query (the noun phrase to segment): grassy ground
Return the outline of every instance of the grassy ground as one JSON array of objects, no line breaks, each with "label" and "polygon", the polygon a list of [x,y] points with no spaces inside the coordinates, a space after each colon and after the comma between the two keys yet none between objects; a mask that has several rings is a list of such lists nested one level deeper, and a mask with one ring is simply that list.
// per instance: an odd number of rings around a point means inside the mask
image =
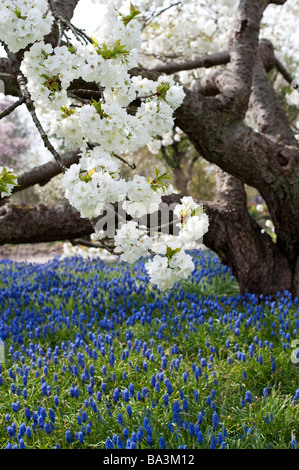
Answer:
[{"label": "grassy ground", "polygon": [[208,252],[194,252],[196,268],[190,280],[163,294],[148,284],[142,261],[130,268],[124,263],[108,263],[76,259],[52,262],[45,265],[31,265],[0,262],[0,334],[5,344],[5,363],[1,365],[0,392],[0,447],[51,448],[164,448],[246,448],[253,449],[298,447],[299,424],[299,367],[292,360],[292,341],[298,338],[298,301],[285,292],[278,293],[276,297],[257,298],[253,295],[241,296],[236,283],[227,268],[222,266],[216,256]]}]

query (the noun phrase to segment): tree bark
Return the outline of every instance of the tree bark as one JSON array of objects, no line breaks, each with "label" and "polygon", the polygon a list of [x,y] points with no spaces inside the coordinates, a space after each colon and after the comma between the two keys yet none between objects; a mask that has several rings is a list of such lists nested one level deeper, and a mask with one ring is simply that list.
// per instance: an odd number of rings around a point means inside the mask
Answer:
[{"label": "tree bark", "polygon": [[88,219],[81,218],[79,213],[68,204],[63,204],[59,203],[51,205],[39,204],[18,204],[10,203],[0,208],[0,245],[8,243],[18,244],[19,243],[31,243],[46,242],[64,240],[86,236],[94,232],[94,230]]},{"label": "tree bark", "polygon": [[262,233],[259,224],[248,214],[246,195],[243,183],[234,177],[224,172],[220,168],[216,168],[217,198],[214,204],[210,204],[209,213],[213,213],[213,223],[209,231],[204,237],[204,243],[210,248],[217,253],[224,264],[230,267],[239,284],[241,293],[252,292],[259,294],[273,294],[282,289],[293,291],[293,273],[287,259],[278,247],[267,233]]}]

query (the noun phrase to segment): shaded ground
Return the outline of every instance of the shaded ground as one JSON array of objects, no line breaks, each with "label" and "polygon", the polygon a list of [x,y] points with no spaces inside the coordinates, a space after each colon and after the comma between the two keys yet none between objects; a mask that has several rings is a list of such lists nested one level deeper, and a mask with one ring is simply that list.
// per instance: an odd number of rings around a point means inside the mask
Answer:
[{"label": "shaded ground", "polygon": [[15,261],[24,261],[29,262],[42,263],[46,262],[63,253],[63,243],[57,242],[55,243],[48,243],[30,244],[10,245],[6,245],[0,246],[0,259],[9,259]]}]

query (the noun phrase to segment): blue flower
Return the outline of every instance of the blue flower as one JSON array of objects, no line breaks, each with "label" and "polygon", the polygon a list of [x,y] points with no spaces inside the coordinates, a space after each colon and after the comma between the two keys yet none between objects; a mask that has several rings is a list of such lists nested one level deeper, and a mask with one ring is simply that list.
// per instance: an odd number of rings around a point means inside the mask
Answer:
[{"label": "blue flower", "polygon": [[203,435],[200,429],[199,428],[196,432],[196,437],[199,445],[201,445],[203,442]]},{"label": "blue flower", "polygon": [[292,436],[291,441],[291,446],[293,449],[297,449],[298,445],[297,447],[297,442],[294,436]]},{"label": "blue flower", "polygon": [[194,435],[195,437],[195,428],[194,424],[191,422],[190,422],[188,427],[188,431],[191,436],[193,436]]},{"label": "blue flower", "polygon": [[166,444],[165,440],[163,436],[161,436],[158,441],[159,443],[159,448],[162,449],[166,449]]},{"label": "blue flower", "polygon": [[246,391],[245,394],[245,400],[249,403],[253,402],[252,401],[252,396],[250,391]]},{"label": "blue flower", "polygon": [[23,439],[21,438],[19,442],[19,448],[21,449],[25,449],[25,444]]},{"label": "blue flower", "polygon": [[85,410],[83,410],[82,415],[82,419],[83,423],[86,423],[87,419],[87,414]]},{"label": "blue flower", "polygon": [[114,445],[110,438],[108,436],[106,440],[105,447],[107,449],[114,449]]},{"label": "blue flower", "polygon": [[220,421],[218,416],[216,412],[216,410],[213,414],[212,419],[213,428],[218,429],[219,425],[219,421]]},{"label": "blue flower", "polygon": [[189,408],[187,399],[185,398],[183,401],[182,405],[184,413],[185,412],[187,412]]},{"label": "blue flower", "polygon": [[125,447],[125,446],[121,438],[119,437],[121,436],[117,436],[117,445],[118,449],[124,449]]},{"label": "blue flower", "polygon": [[135,388],[132,382],[130,382],[128,388],[130,397],[133,397],[134,395]]},{"label": "blue flower", "polygon": [[130,397],[129,398],[129,393],[128,389],[124,389],[122,392],[122,396],[124,401],[127,402],[128,402]]},{"label": "blue flower", "polygon": [[50,423],[46,422],[44,427],[45,431],[46,434],[50,434],[52,430],[51,427]]},{"label": "blue flower", "polygon": [[136,436],[137,437],[137,441],[140,443],[142,441],[143,437],[144,434],[141,426],[140,425]]},{"label": "blue flower", "polygon": [[156,378],[155,375],[152,375],[150,381],[150,383],[151,387],[155,387],[156,382]]},{"label": "blue flower", "polygon": [[49,408],[49,414],[48,412],[50,420],[54,423],[55,421],[55,413],[53,409],[51,408]]},{"label": "blue flower", "polygon": [[210,445],[210,449],[215,449],[218,443],[218,442],[214,435],[212,435]]},{"label": "blue flower", "polygon": [[174,433],[175,430],[170,420],[168,423],[168,428],[171,433]]},{"label": "blue flower", "polygon": [[131,418],[132,414],[132,409],[130,405],[128,405],[126,409],[127,412],[130,418]]},{"label": "blue flower", "polygon": [[119,401],[120,393],[118,388],[115,388],[112,396],[114,403],[117,403]]},{"label": "blue flower", "polygon": [[71,443],[72,441],[72,439],[71,434],[69,430],[67,430],[65,434],[65,437],[68,443]]}]

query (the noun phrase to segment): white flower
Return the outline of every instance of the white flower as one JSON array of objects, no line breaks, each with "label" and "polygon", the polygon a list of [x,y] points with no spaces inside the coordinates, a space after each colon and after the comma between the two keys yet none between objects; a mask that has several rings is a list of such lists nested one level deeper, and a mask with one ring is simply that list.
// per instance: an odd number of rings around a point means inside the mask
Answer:
[{"label": "white flower", "polygon": [[182,227],[179,233],[179,238],[186,243],[198,240],[202,238],[204,234],[208,231],[209,225],[209,220],[207,214],[204,213],[200,216],[193,216],[189,217],[185,222],[184,220],[183,226],[180,224]]},{"label": "white flower", "polygon": [[157,250],[158,254],[154,256],[154,258],[146,263],[145,267],[150,277],[150,282],[157,285],[162,291],[171,288],[177,282],[182,279],[186,279],[194,269],[194,264],[190,255],[186,254],[182,247],[181,241],[174,239],[166,242],[167,244],[162,243]]},{"label": "white flower", "polygon": [[123,208],[133,217],[139,218],[147,214],[153,213],[157,211],[161,202],[161,197],[159,193],[153,190],[150,183],[146,181],[145,177],[138,175],[134,175],[133,179],[128,185],[128,190],[127,194],[130,201],[124,201]]},{"label": "white flower", "polygon": [[52,15],[48,10],[48,4],[46,0],[2,0],[0,3],[0,38],[4,40],[10,50],[15,53],[21,49],[25,49],[30,44],[43,38],[46,34],[50,33],[52,24],[54,19]]},{"label": "white flower", "polygon": [[193,199],[192,197],[188,196],[184,196],[181,200],[182,204],[177,204],[174,210],[174,214],[178,217],[181,217],[181,215],[187,215],[185,214],[191,215],[191,212],[195,210],[199,207]]},{"label": "white flower", "polygon": [[264,208],[262,204],[257,204],[256,206],[256,210],[259,212],[263,212]]},{"label": "white flower", "polygon": [[177,277],[175,273],[172,269],[168,267],[168,260],[166,257],[155,255],[153,259],[148,261],[145,265],[145,267],[150,277],[150,282],[157,285],[160,290],[165,290],[171,288],[176,281]]},{"label": "white flower", "polygon": [[115,237],[115,253],[121,253],[121,259],[129,263],[133,263],[142,256],[149,254],[148,250],[152,248],[152,240],[147,236],[145,234],[144,230],[140,230],[137,226],[137,222],[130,221],[129,223],[123,224],[121,228],[117,230],[117,233]]}]

